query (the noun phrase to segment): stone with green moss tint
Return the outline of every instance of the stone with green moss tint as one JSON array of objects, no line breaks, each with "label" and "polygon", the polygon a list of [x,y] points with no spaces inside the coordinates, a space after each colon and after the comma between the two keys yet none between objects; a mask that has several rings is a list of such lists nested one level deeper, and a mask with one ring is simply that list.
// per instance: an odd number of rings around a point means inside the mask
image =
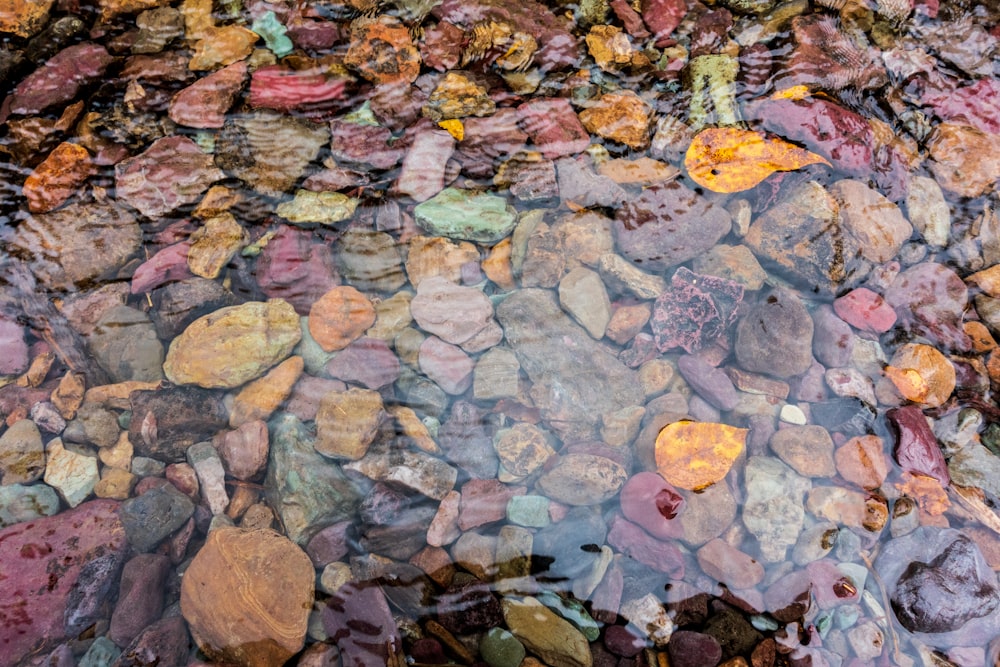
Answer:
[{"label": "stone with green moss tint", "polygon": [[575,600],[564,598],[551,591],[543,591],[536,597],[540,602],[573,625],[590,641],[596,641],[600,634],[600,626],[588,613],[580,602]]},{"label": "stone with green moss tint", "polygon": [[415,207],[414,213],[417,224],[424,230],[432,235],[483,243],[493,243],[502,239],[511,233],[516,224],[516,216],[503,197],[456,188],[446,188],[437,195]]},{"label": "stone with green moss tint", "polygon": [[59,511],[60,501],[56,491],[50,486],[43,484],[26,485],[16,484],[0,486],[0,528],[53,515]]},{"label": "stone with green moss tint", "polygon": [[77,667],[105,667],[114,663],[121,654],[121,650],[110,640],[106,637],[102,636],[95,639],[86,652],[80,659]]},{"label": "stone with green moss tint", "polygon": [[520,526],[541,528],[550,525],[549,511],[550,503],[549,499],[543,496],[535,495],[513,496],[507,504],[507,517],[510,522]]},{"label": "stone with green moss tint", "polygon": [[336,192],[316,192],[299,188],[292,200],[279,205],[276,210],[276,214],[292,223],[301,224],[316,223],[330,225],[347,219],[353,216],[358,204],[358,199]]},{"label": "stone with green moss tint", "polygon": [[509,632],[501,628],[493,628],[484,635],[479,646],[481,656],[490,667],[517,667],[525,657],[526,652],[524,646]]},{"label": "stone with green moss tint", "polygon": [[285,26],[280,22],[273,11],[267,11],[253,22],[251,29],[263,38],[267,46],[279,59],[292,52],[294,47],[287,35]]}]

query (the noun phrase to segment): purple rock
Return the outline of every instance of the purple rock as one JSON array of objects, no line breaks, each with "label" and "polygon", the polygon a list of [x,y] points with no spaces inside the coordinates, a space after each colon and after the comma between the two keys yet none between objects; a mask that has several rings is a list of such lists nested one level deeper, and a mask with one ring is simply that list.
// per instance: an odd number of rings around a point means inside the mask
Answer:
[{"label": "purple rock", "polygon": [[896,326],[917,336],[928,338],[930,343],[961,351],[968,351],[972,344],[960,325],[968,303],[968,293],[965,283],[953,270],[941,264],[925,262],[910,267],[899,274],[885,293],[885,301],[895,309],[898,317]]},{"label": "purple rock", "polygon": [[12,113],[26,115],[38,114],[49,107],[68,102],[74,99],[82,88],[99,79],[113,59],[104,47],[93,43],[85,43],[67,47],[51,58],[41,67],[24,79],[15,89],[11,99],[10,109]]},{"label": "purple rock", "polygon": [[323,626],[332,641],[341,647],[343,667],[385,667],[389,646],[401,647],[401,639],[384,595],[378,585],[366,585],[349,582],[332,595],[322,613]]},{"label": "purple rock", "polygon": [[193,277],[188,267],[187,257],[192,241],[185,241],[164,247],[149,259],[138,266],[133,274],[131,286],[131,294],[137,294],[147,293],[169,282],[178,281]]},{"label": "purple rock", "polygon": [[124,646],[137,637],[141,631],[160,617],[164,604],[164,586],[171,567],[169,557],[159,554],[139,554],[126,563],[122,572],[117,605],[112,615],[108,635],[117,645]]},{"label": "purple rock", "polygon": [[435,336],[428,336],[420,346],[418,360],[420,370],[447,393],[453,395],[459,395],[465,392],[470,386],[472,382],[472,375],[475,363],[460,347],[448,343]]},{"label": "purple rock", "polygon": [[509,500],[517,495],[524,495],[524,487],[511,487],[495,479],[471,479],[462,486],[458,525],[461,530],[466,531],[483,525],[501,520],[506,517],[506,510]]},{"label": "purple rock", "polygon": [[861,592],[854,586],[853,582],[840,571],[834,561],[824,558],[810,563],[806,566],[812,585],[812,593],[817,606],[822,609],[827,609],[844,604],[857,604],[860,600]]},{"label": "purple rock", "polygon": [[474,404],[460,400],[453,404],[450,415],[439,430],[438,443],[447,454],[448,459],[474,477],[488,479],[496,477],[499,461],[492,443],[492,433],[487,430],[488,421],[479,409]]},{"label": "purple rock", "polygon": [[802,300],[793,292],[783,289],[775,289],[747,312],[737,324],[734,351],[739,365],[747,371],[767,374],[780,378],[789,378],[806,372],[813,363],[812,352],[813,322]]},{"label": "purple rock", "polygon": [[424,638],[414,642],[410,649],[409,653],[417,663],[424,664],[447,664],[449,661],[440,642],[432,638]]},{"label": "purple rock", "polygon": [[340,283],[330,245],[314,239],[314,233],[282,224],[263,250],[257,262],[256,279],[262,291],[270,298],[282,298],[292,304],[300,315],[308,315],[311,305],[324,294]]},{"label": "purple rock", "polygon": [[570,201],[577,205],[584,207],[602,206],[607,207],[617,207],[628,198],[628,193],[619,185],[607,176],[599,175],[594,172],[589,157],[582,156],[577,158],[563,158],[556,161],[557,180],[560,198],[564,201]]},{"label": "purple rock", "polygon": [[665,573],[675,579],[682,579],[684,575],[684,558],[680,550],[672,544],[658,540],[637,525],[616,514],[611,520],[607,540],[609,544],[620,552],[656,571]]},{"label": "purple rock", "polygon": [[240,480],[247,481],[253,479],[265,469],[269,451],[269,436],[266,423],[261,420],[253,420],[242,424],[234,430],[222,432],[216,435],[213,441],[227,474]]},{"label": "purple rock", "polygon": [[619,353],[619,359],[626,366],[630,368],[638,368],[643,364],[659,356],[655,340],[652,335],[645,333],[640,333],[634,337],[626,348]]},{"label": "purple rock", "polygon": [[851,360],[855,337],[850,325],[840,318],[829,304],[822,304],[811,312],[814,323],[813,352],[819,362],[830,368],[838,368],[848,366]]},{"label": "purple rock", "polygon": [[590,138],[567,98],[542,98],[525,102],[516,108],[523,127],[538,150],[546,159],[552,159],[579,154],[590,145]]},{"label": "purple rock", "polygon": [[710,635],[686,630],[680,630],[672,633],[668,646],[671,667],[714,667],[720,662],[722,655],[722,650],[718,641]]},{"label": "purple rock", "polygon": [[897,462],[904,471],[929,476],[940,482],[946,488],[950,483],[950,475],[940,447],[920,408],[914,405],[889,410],[886,415],[896,437],[894,456]]},{"label": "purple rock", "polygon": [[181,206],[196,202],[212,183],[225,177],[224,173],[214,165],[212,156],[206,153],[192,140],[180,135],[174,135],[157,140],[142,153],[117,164],[115,168],[115,183],[118,199],[128,204],[149,218],[158,218]]},{"label": "purple rock", "polygon": [[57,646],[65,637],[65,620],[68,598],[79,578],[84,565],[97,558],[113,554],[123,555],[127,546],[124,530],[117,514],[119,503],[109,500],[94,500],[52,517],[12,525],[0,531],[0,579],[7,583],[0,587],[0,607],[4,615],[4,622],[0,624],[0,641],[5,659],[11,664],[16,664],[29,654]]},{"label": "purple rock", "polygon": [[680,267],[671,278],[671,287],[656,299],[650,321],[650,326],[654,334],[658,349],[663,352],[675,347],[681,347],[690,354],[712,342],[725,332],[736,320],[738,308],[743,299],[744,289],[739,283],[714,276],[696,274],[685,267]]},{"label": "purple rock", "polygon": [[28,368],[30,360],[28,347],[24,337],[24,328],[11,319],[0,316],[0,349],[3,353],[0,357],[0,375],[17,375],[22,373]]},{"label": "purple rock", "polygon": [[162,619],[148,626],[127,646],[123,650],[117,661],[111,667],[147,667],[151,665],[183,665],[187,664],[190,645],[187,628],[184,620],[180,615]]},{"label": "purple rock", "polygon": [[397,190],[418,202],[426,201],[440,192],[444,188],[446,168],[455,148],[455,140],[448,132],[437,129],[424,129],[416,134],[403,162],[396,186]]},{"label": "purple rock", "polygon": [[397,142],[390,144],[393,140],[393,134],[389,128],[381,126],[360,125],[333,119],[330,124],[331,138],[331,154],[338,163],[361,165],[381,170],[389,169],[398,164],[405,154],[405,148]]},{"label": "purple rock", "polygon": [[386,342],[379,339],[364,336],[351,343],[326,364],[325,369],[333,377],[348,383],[359,384],[370,389],[377,389],[393,383],[400,375],[400,363],[395,354]]},{"label": "purple rock", "polygon": [[518,114],[514,109],[502,108],[491,116],[481,118],[471,117],[463,119],[464,127],[464,138],[460,143],[456,154],[466,173],[474,177],[492,178],[496,167],[499,163],[524,148],[528,140],[528,135],[518,126]]},{"label": "purple rock", "polygon": [[307,544],[306,551],[316,567],[320,569],[333,562],[341,560],[348,554],[349,532],[353,524],[349,521],[343,521],[331,525],[319,531]]},{"label": "purple rock", "polygon": [[809,573],[804,570],[796,570],[790,574],[780,578],[768,587],[764,594],[764,609],[781,622],[788,623],[801,619],[810,608],[811,600],[812,581]]},{"label": "purple rock", "polygon": [[678,370],[694,391],[709,403],[720,410],[726,411],[733,410],[738,403],[739,399],[735,386],[723,370],[713,367],[696,355],[683,355],[677,361]]},{"label": "purple rock", "polygon": [[633,657],[639,654],[646,646],[646,639],[636,634],[625,626],[615,625],[611,625],[605,630],[604,643],[605,647],[613,654],[624,657]]},{"label": "purple rock", "polygon": [[655,537],[662,540],[679,539],[683,534],[683,528],[680,521],[673,521],[684,508],[684,499],[676,490],[658,474],[644,471],[636,474],[625,483],[620,494],[621,509],[624,516],[631,521],[639,525]]},{"label": "purple rock", "polygon": [[396,523],[400,514],[411,504],[404,492],[377,481],[362,500],[358,508],[360,520],[365,524],[371,526],[387,526]]}]

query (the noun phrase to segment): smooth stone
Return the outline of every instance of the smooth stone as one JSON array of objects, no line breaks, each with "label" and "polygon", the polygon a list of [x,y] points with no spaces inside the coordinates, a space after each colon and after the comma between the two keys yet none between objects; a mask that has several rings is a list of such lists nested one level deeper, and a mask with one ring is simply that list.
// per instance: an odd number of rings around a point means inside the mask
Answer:
[{"label": "smooth stone", "polygon": [[626,482],[621,491],[620,498],[622,514],[631,521],[641,526],[653,536],[663,540],[675,539],[683,535],[683,524],[677,518],[685,509],[685,498],[658,474],[644,471],[634,475]]},{"label": "smooth stone", "polygon": [[877,402],[875,386],[871,379],[863,372],[855,368],[828,368],[824,374],[824,382],[836,396],[848,398],[856,398],[874,406]]},{"label": "smooth stone", "polygon": [[301,357],[292,356],[269,370],[264,376],[245,385],[234,397],[229,419],[229,426],[236,429],[247,422],[267,420],[289,396],[304,368],[304,362]]},{"label": "smooth stone", "polygon": [[514,352],[508,349],[495,347],[482,354],[476,362],[473,372],[473,395],[478,400],[495,400],[515,397],[518,392],[520,365]]},{"label": "smooth stone", "polygon": [[457,525],[460,530],[465,531],[498,521],[505,517],[509,501],[514,495],[523,495],[523,488],[511,487],[497,480],[471,479],[461,487],[461,496],[459,514],[457,518]]},{"label": "smooth stone", "polygon": [[561,454],[536,482],[536,488],[543,495],[563,504],[575,506],[600,504],[617,494],[627,479],[627,472],[623,465],[607,457],[588,453],[570,453]]},{"label": "smooth stone", "polygon": [[516,224],[516,217],[503,198],[488,194],[449,187],[414,208],[414,218],[417,225],[431,235],[488,244],[495,243],[510,234]]},{"label": "smooth stone", "polygon": [[393,383],[399,378],[401,366],[399,360],[386,341],[364,336],[356,340],[340,351],[323,366],[325,373],[346,383],[357,384],[372,390],[379,389]]},{"label": "smooth stone", "polygon": [[358,338],[376,322],[376,311],[370,300],[355,288],[348,286],[334,287],[313,303],[309,312],[308,327],[312,337],[327,353],[341,350]]},{"label": "smooth stone", "polygon": [[405,265],[407,275],[412,286],[418,287],[424,279],[434,276],[439,276],[457,284],[461,283],[462,267],[470,263],[479,263],[479,252],[475,245],[466,241],[456,242],[441,237],[417,236],[409,240]]},{"label": "smooth stone", "polygon": [[421,343],[419,352],[418,363],[421,371],[447,393],[451,395],[461,395],[471,386],[475,362],[459,347],[448,343],[435,336],[429,336]]},{"label": "smooth stone", "polygon": [[0,529],[14,524],[27,522],[56,514],[60,508],[60,501],[58,495],[54,489],[44,484],[35,484],[28,486],[17,484],[5,484],[0,487]]},{"label": "smooth stone", "polygon": [[493,445],[502,467],[501,480],[505,482],[521,480],[538,470],[556,454],[553,444],[553,438],[551,434],[535,425],[521,422],[515,424],[509,428],[498,430],[493,438]]},{"label": "smooth stone", "polygon": [[636,656],[645,648],[646,643],[644,638],[636,635],[633,631],[628,629],[624,626],[612,625],[605,630],[604,643],[605,647],[613,654],[627,658]]},{"label": "smooth stone", "polygon": [[113,664],[121,654],[121,650],[106,636],[96,637],[83,655],[78,660],[77,667],[103,667]]},{"label": "smooth stone", "polygon": [[219,393],[196,387],[172,387],[154,391],[142,390],[130,392],[129,399],[132,415],[129,425],[128,439],[139,456],[156,458],[168,462],[184,461],[186,449],[194,443],[210,439],[227,425],[228,413]]},{"label": "smooth stone", "polygon": [[764,569],[762,565],[748,555],[723,540],[716,538],[703,545],[696,553],[697,561],[703,572],[720,582],[731,588],[742,589],[752,588],[761,582],[764,577]]},{"label": "smooth stone", "polygon": [[830,522],[820,522],[804,530],[800,535],[793,549],[792,558],[796,565],[802,566],[825,557],[832,551],[838,540],[838,528]]},{"label": "smooth stone", "polygon": [[864,493],[840,487],[822,486],[816,486],[808,491],[806,497],[806,508],[813,515],[820,519],[857,529],[863,528],[869,520],[867,499]]},{"label": "smooth stone", "polygon": [[225,114],[233,104],[236,96],[243,85],[247,72],[247,62],[240,61],[222,68],[202,78],[175,94],[170,102],[168,113],[171,120],[181,125],[199,128],[222,128],[225,122]]},{"label": "smooth stone", "polygon": [[655,299],[667,289],[667,282],[662,276],[645,272],[618,254],[606,253],[599,258],[598,265],[599,272],[604,283],[613,294],[628,295],[647,300]]},{"label": "smooth stone", "polygon": [[94,493],[97,498],[109,498],[119,500],[125,500],[130,497],[138,481],[138,477],[129,471],[123,469],[106,466],[103,470],[100,481],[94,486]]},{"label": "smooth stone", "polygon": [[479,333],[492,321],[494,312],[493,305],[485,294],[479,289],[457,285],[442,277],[432,276],[422,281],[417,289],[417,293],[411,302],[410,307],[413,318],[424,331],[437,336],[446,342],[456,345],[464,344]]},{"label": "smooth stone", "polygon": [[805,514],[803,496],[811,487],[809,480],[800,476],[779,459],[771,457],[753,456],[748,458],[745,470],[747,494],[742,513],[743,524],[757,537],[761,552],[761,559],[768,564],[784,560],[787,549],[795,544],[802,527]]},{"label": "smooth stone", "polygon": [[218,310],[193,322],[170,345],[163,368],[167,378],[176,384],[193,384],[208,388],[234,388],[263,375],[268,369],[288,357],[301,337],[299,318],[292,306],[281,299],[272,299],[265,303],[251,302]]},{"label": "smooth stone", "polygon": [[859,287],[834,300],[833,307],[839,317],[859,330],[880,334],[889,331],[896,322],[897,317],[895,312],[882,296],[864,287]]},{"label": "smooth stone", "polygon": [[843,179],[832,184],[828,190],[838,203],[840,208],[840,223],[845,232],[857,239],[862,256],[871,262],[878,263],[889,261],[897,255],[904,242],[909,239],[913,231],[912,227],[896,205],[879,193],[860,181],[849,179]]},{"label": "smooth stone", "polygon": [[381,396],[376,392],[368,389],[352,388],[344,392],[331,392],[322,397],[316,419],[316,451],[328,457],[338,459],[357,460],[363,457],[374,440],[380,426],[386,417]]},{"label": "smooth stone", "polygon": [[686,630],[678,630],[672,634],[668,648],[672,667],[715,667],[722,660],[722,649],[717,640],[710,635]]},{"label": "smooth stone", "polygon": [[359,473],[372,480],[393,484],[424,495],[439,501],[453,488],[458,476],[458,470],[442,460],[422,452],[403,450],[390,450],[386,445],[377,445],[370,448],[363,458],[342,465],[344,470]]},{"label": "smooth stone", "polygon": [[611,314],[611,304],[604,285],[598,273],[583,267],[577,267],[565,275],[560,282],[558,292],[561,306],[595,339],[603,339]]},{"label": "smooth stone", "polygon": [[311,230],[297,228],[290,225],[280,225],[257,257],[255,279],[265,295],[271,298],[283,298],[293,305],[300,315],[307,315],[314,301],[341,282],[335,265],[333,248],[317,239]]},{"label": "smooth stone", "polygon": [[884,450],[884,441],[876,435],[867,435],[852,438],[839,447],[834,454],[837,471],[845,480],[865,489],[875,489],[881,486],[887,477],[890,467],[888,456]]},{"label": "smooth stone", "polygon": [[118,199],[133,207],[149,218],[158,218],[184,205],[194,203],[213,182],[224,178],[224,173],[213,164],[212,156],[206,153],[192,140],[179,134],[158,139],[140,154],[121,161],[115,166],[115,182]]},{"label": "smooth stone", "polygon": [[406,281],[400,249],[395,239],[389,233],[359,229],[349,229],[339,239],[337,246],[337,264],[345,282],[364,292],[394,292],[403,286]]},{"label": "smooth stone", "polygon": [[696,392],[709,403],[720,410],[725,411],[733,410],[737,406],[739,399],[737,391],[733,383],[723,370],[712,366],[698,356],[687,354],[680,357],[677,361],[677,369],[691,387]]},{"label": "smooth stone", "polygon": [[755,291],[761,289],[768,276],[757,259],[746,245],[730,245],[720,244],[715,246],[693,259],[691,269],[694,273],[714,276],[739,283],[748,291]]},{"label": "smooth stone", "polygon": [[750,309],[738,322],[734,347],[738,363],[746,370],[770,375],[781,378],[788,378],[804,373],[812,364],[812,343],[814,328],[813,322],[801,300],[791,292],[784,290],[775,290]]},{"label": "smooth stone", "polygon": [[830,368],[837,368],[849,366],[852,358],[855,336],[849,325],[837,315],[831,306],[827,304],[822,304],[812,311],[812,317],[814,322],[813,353],[819,362]]},{"label": "smooth stone", "polygon": [[780,429],[771,437],[770,446],[773,452],[799,474],[805,477],[831,477],[837,473],[833,455],[834,443],[829,433],[824,427],[804,425]]},{"label": "smooth stone", "polygon": [[651,107],[633,91],[625,89],[620,92],[604,94],[579,114],[580,121],[589,132],[610,140],[624,144],[635,150],[644,150],[649,144],[649,124],[653,112]]},{"label": "smooth stone", "polygon": [[64,447],[61,439],[57,438],[49,442],[46,449],[46,459],[44,482],[56,490],[65,503],[71,507],[76,507],[90,495],[99,479],[97,457],[73,451]]},{"label": "smooth stone", "polygon": [[269,451],[269,437],[266,423],[260,420],[244,422],[234,430],[220,433],[213,440],[226,473],[237,479],[247,481],[254,478],[265,469]]},{"label": "smooth stone", "polygon": [[967,309],[969,298],[967,286],[952,268],[935,262],[921,262],[905,269],[898,274],[883,294],[886,302],[896,310],[898,317],[897,328],[916,336],[923,336],[930,344],[949,348],[966,349],[969,344],[968,337],[960,327],[963,314]]},{"label": "smooth stone", "polygon": [[907,213],[911,223],[929,245],[937,247],[943,247],[947,245],[951,226],[951,216],[949,207],[944,197],[941,187],[934,179],[924,176],[913,174],[910,179],[906,200]]},{"label": "smooth stone", "polygon": [[479,643],[480,654],[485,662],[491,667],[519,667],[526,654],[524,646],[514,635],[502,628],[493,628],[484,634]]},{"label": "smooth stone", "polygon": [[685,570],[684,556],[680,549],[672,543],[656,539],[637,525],[617,515],[611,519],[607,538],[609,545],[638,562],[654,570],[668,575],[672,578],[679,579],[683,578]]},{"label": "smooth stone", "polygon": [[30,361],[28,346],[24,338],[25,329],[13,319],[0,315],[0,347],[6,351],[4,357],[0,362],[0,376],[17,376],[28,369]]},{"label": "smooth stone", "polygon": [[536,495],[511,496],[506,509],[506,518],[513,524],[533,528],[543,528],[552,522],[549,513],[551,502],[547,497]]},{"label": "smooth stone", "polygon": [[139,554],[128,561],[122,570],[118,593],[118,601],[112,614],[107,635],[119,646],[125,647],[145,628],[160,618],[165,603],[165,592],[164,587],[171,568],[170,559],[162,554]]},{"label": "smooth stone", "polygon": [[[446,169],[455,147],[455,140],[449,133],[439,129],[419,131],[414,138],[401,167],[396,185],[398,191],[418,202],[425,202],[441,192],[446,181]],[[439,219],[434,224],[442,224]]]},{"label": "smooth stone", "polygon": [[358,199],[336,192],[324,191],[316,192],[305,189],[297,189],[292,200],[281,203],[274,209],[277,215],[294,224],[320,224],[330,226],[352,217],[359,203]]},{"label": "smooth stone", "polygon": [[188,497],[169,484],[157,486],[140,495],[121,503],[120,517],[130,544],[138,552],[151,552],[166,538],[182,527],[194,513],[195,506]]},{"label": "smooth stone", "polygon": [[68,102],[77,96],[82,86],[88,86],[101,77],[113,58],[103,46],[89,42],[69,46],[49,55],[45,62],[33,72],[22,80],[13,90],[10,101],[10,112],[22,115],[35,115],[52,106]]},{"label": "smooth stone", "polygon": [[720,535],[730,526],[737,516],[737,502],[727,483],[716,483],[697,493],[689,491],[680,491],[685,501],[684,507],[678,518],[683,529],[682,540],[690,546],[699,546]]},{"label": "smooth stone", "polygon": [[0,437],[0,476],[3,486],[28,483],[38,480],[44,474],[46,467],[45,452],[40,431],[31,419],[20,419],[9,426]]},{"label": "smooth stone", "polygon": [[647,637],[656,647],[661,648],[667,647],[675,629],[674,624],[661,601],[651,592],[640,597],[627,599],[620,606],[619,615],[623,618],[628,620],[629,626],[637,629],[640,636]]},{"label": "smooth stone", "polygon": [[190,272],[196,276],[211,280],[215,280],[231,261],[236,253],[249,244],[249,235],[230,212],[224,212],[204,220],[203,226],[195,230],[189,237],[191,244],[187,253],[187,264]]},{"label": "smooth stone", "polygon": [[174,338],[196,319],[221,308],[234,305],[237,301],[233,294],[217,282],[194,276],[170,283],[153,291],[153,300],[156,307],[150,314],[160,338],[166,340]]},{"label": "smooth stone", "polygon": [[315,573],[309,557],[292,541],[274,532],[265,530],[248,531],[232,528],[221,528],[210,532],[205,544],[185,571],[181,586],[181,610],[200,649],[215,659],[233,661],[251,667],[262,667],[283,663],[303,647],[309,613],[314,599]]},{"label": "smooth stone", "polygon": [[553,667],[592,667],[593,658],[586,638],[568,622],[562,619],[534,598],[528,597],[521,600],[506,597],[501,603],[505,622],[512,633],[526,648]]},{"label": "smooth stone", "polygon": [[952,482],[962,486],[979,488],[993,496],[997,496],[1000,489],[1000,458],[984,446],[972,444],[957,453],[948,460],[948,468]]},{"label": "smooth stone", "polygon": [[492,628],[498,628],[503,622],[500,603],[489,586],[480,581],[460,579],[456,578],[444,592],[441,601],[440,624],[455,635],[466,635]]},{"label": "smooth stone", "polygon": [[905,407],[890,409],[886,414],[887,420],[895,435],[894,458],[904,471],[930,476],[946,487],[950,484],[950,475],[940,447],[921,409],[913,404]]}]

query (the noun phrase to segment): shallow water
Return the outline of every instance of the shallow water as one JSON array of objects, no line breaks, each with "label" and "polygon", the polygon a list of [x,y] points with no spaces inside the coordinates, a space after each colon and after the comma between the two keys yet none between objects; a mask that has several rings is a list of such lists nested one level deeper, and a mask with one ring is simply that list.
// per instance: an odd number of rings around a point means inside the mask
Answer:
[{"label": "shallow water", "polygon": [[[0,174],[0,665],[417,665],[446,663],[570,667],[837,665],[997,665],[1000,643],[999,409],[994,399],[1000,285],[998,19],[995,4],[668,2],[221,3],[105,2],[16,3],[2,10]],[[773,153],[739,153],[768,139]]]}]

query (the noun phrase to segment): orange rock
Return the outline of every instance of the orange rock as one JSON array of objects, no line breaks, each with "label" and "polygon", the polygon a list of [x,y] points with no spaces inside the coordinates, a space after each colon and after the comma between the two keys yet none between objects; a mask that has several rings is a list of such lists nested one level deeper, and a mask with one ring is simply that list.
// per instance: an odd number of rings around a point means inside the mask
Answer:
[{"label": "orange rock", "polygon": [[908,400],[930,407],[938,407],[948,400],[956,385],[956,374],[954,366],[944,355],[935,348],[927,344],[905,344],[895,353],[886,369],[886,375],[902,396]]},{"label": "orange rock", "polygon": [[0,4],[0,32],[13,34],[19,37],[31,37],[42,29],[48,21],[50,10],[54,0],[10,0]]},{"label": "orange rock", "polygon": [[115,17],[122,14],[130,14],[170,4],[170,0],[100,0],[99,4],[102,10],[101,19],[106,22]]},{"label": "orange rock", "polygon": [[931,516],[938,516],[944,513],[950,506],[950,501],[945,490],[937,480],[928,476],[903,472],[902,477],[902,482],[894,485],[902,495],[910,496],[916,500],[921,510]]},{"label": "orange rock", "polygon": [[873,435],[853,437],[837,449],[834,456],[838,473],[846,480],[866,489],[874,489],[879,487],[885,480],[888,474],[889,466],[882,439]]},{"label": "orange rock", "polygon": [[508,237],[497,243],[490,251],[487,257],[482,263],[482,269],[488,278],[503,290],[511,290],[516,287],[511,264],[511,256],[512,250],[511,239]]},{"label": "orange rock", "polygon": [[231,213],[223,213],[206,220],[203,226],[191,234],[190,239],[193,242],[188,251],[187,260],[189,270],[195,275],[211,280],[215,280],[230,260],[249,240],[248,234]]},{"label": "orange rock", "polygon": [[235,397],[230,415],[229,423],[231,428],[237,428],[244,423],[255,420],[265,420],[286,400],[304,368],[303,358],[293,355],[279,364],[262,377],[245,385]]},{"label": "orange rock", "polygon": [[330,290],[314,303],[310,309],[308,326],[310,333],[319,345],[327,352],[331,352],[343,349],[363,334],[376,321],[376,311],[369,299],[355,288],[348,286],[340,286]]},{"label": "orange rock", "polygon": [[968,276],[967,280],[977,285],[987,294],[992,297],[1000,297],[1000,264],[997,264]]},{"label": "orange rock", "polygon": [[719,423],[681,421],[669,424],[662,429],[656,439],[655,452],[657,470],[666,480],[678,488],[697,491],[723,479],[744,449],[747,430]]},{"label": "orange rock", "polygon": [[403,82],[409,83],[415,80],[419,74],[421,63],[420,55],[411,38],[408,28],[395,18],[384,15],[375,21],[356,21],[351,36],[351,45],[344,60],[345,64],[358,70],[364,78],[376,84]]},{"label": "orange rock", "polygon": [[963,324],[963,331],[970,337],[972,344],[972,350],[977,353],[981,353],[990,352],[997,348],[997,342],[993,337],[988,328],[980,322],[976,321],[968,321]]},{"label": "orange rock", "polygon": [[86,388],[83,375],[67,371],[60,381],[58,386],[51,396],[51,400],[63,418],[69,420],[74,418],[76,413],[83,401]]},{"label": "orange rock", "polygon": [[28,203],[29,210],[35,213],[48,212],[58,207],[73,195],[91,174],[91,162],[89,152],[80,145],[64,142],[56,147],[43,162],[39,164],[27,178],[23,187],[23,193]]},{"label": "orange rock", "polygon": [[928,163],[934,176],[943,188],[961,196],[976,197],[990,192],[1000,175],[1000,135],[988,134],[969,126],[950,122],[938,124],[926,144],[930,155]]},{"label": "orange rock", "polygon": [[405,263],[406,271],[411,284],[417,288],[423,279],[433,276],[439,276],[456,283],[460,283],[462,266],[467,263],[479,261],[479,252],[473,244],[466,241],[455,242],[443,237],[415,236],[409,242],[407,259]]},{"label": "orange rock", "polygon": [[248,667],[270,667],[283,664],[303,647],[314,596],[315,571],[311,561],[302,549],[286,538],[270,530],[243,530],[235,528],[219,528],[210,532],[205,544],[191,562],[182,579],[181,592],[181,611],[199,648],[214,660],[227,661]]},{"label": "orange rock", "polygon": [[645,149],[649,142],[649,126],[652,108],[633,91],[625,91],[607,94],[598,99],[593,105],[579,114],[580,121],[588,131],[604,138],[624,144],[636,150]]},{"label": "orange rock", "polygon": [[234,63],[249,56],[259,36],[250,30],[237,25],[228,25],[220,28],[208,28],[204,38],[197,42],[195,46],[195,52],[188,65],[190,70],[195,71],[211,70]]}]

